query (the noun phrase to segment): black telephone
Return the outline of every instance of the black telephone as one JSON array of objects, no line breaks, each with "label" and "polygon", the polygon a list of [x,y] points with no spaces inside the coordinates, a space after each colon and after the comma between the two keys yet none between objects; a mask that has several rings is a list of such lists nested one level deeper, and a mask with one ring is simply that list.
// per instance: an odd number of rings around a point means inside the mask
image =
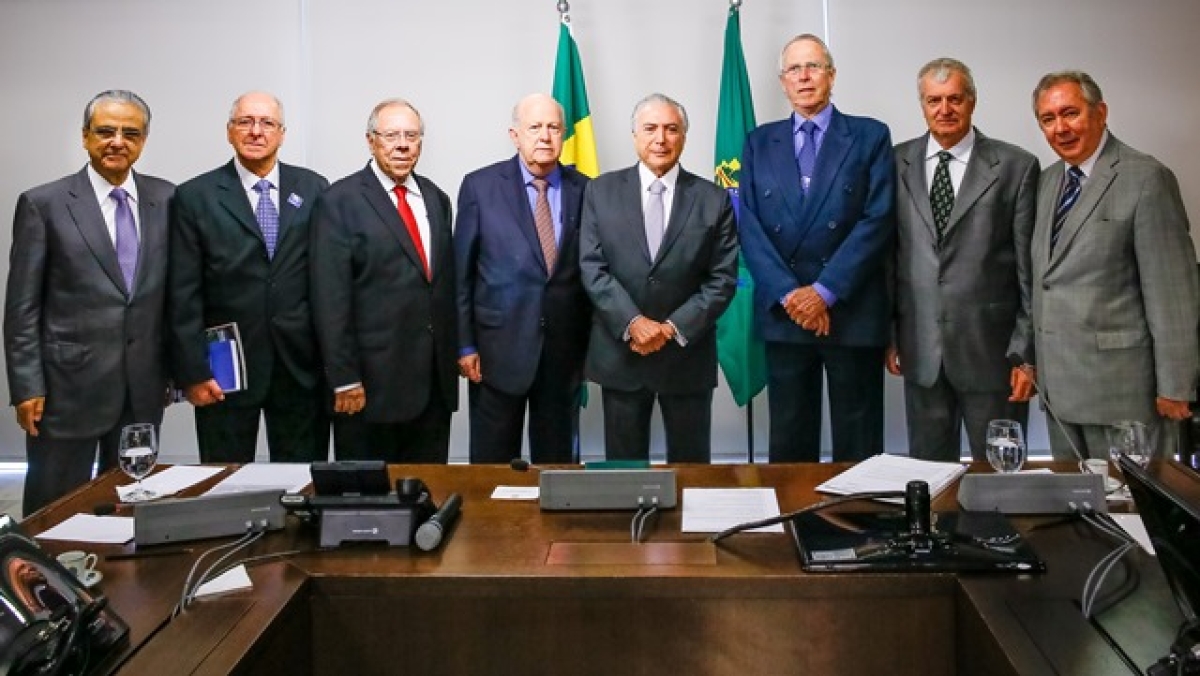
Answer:
[{"label": "black telephone", "polygon": [[108,607],[105,597],[91,593],[67,570],[22,533],[15,521],[6,515],[0,515],[0,676],[77,676],[90,673],[101,663],[106,653],[126,640],[129,627]]}]

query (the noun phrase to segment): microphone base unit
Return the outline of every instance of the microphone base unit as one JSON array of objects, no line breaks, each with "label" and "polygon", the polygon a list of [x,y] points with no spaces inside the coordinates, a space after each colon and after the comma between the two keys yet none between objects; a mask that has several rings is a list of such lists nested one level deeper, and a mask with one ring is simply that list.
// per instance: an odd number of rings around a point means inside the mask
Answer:
[{"label": "microphone base unit", "polygon": [[134,504],[134,541],[140,546],[204,539],[244,534],[252,530],[277,530],[283,528],[286,514],[284,507],[280,503],[281,489],[184,498],[171,498]]},{"label": "microphone base unit", "polygon": [[1103,477],[1096,474],[1053,474],[1016,473],[1012,474],[966,474],[961,478],[958,490],[958,500],[962,508],[973,511],[998,511],[1005,514],[1072,514],[1084,511],[1107,513],[1107,500]]},{"label": "microphone base unit", "polygon": [[542,470],[539,479],[540,506],[542,510],[553,511],[594,510],[634,510],[656,506],[661,509],[675,508],[677,501],[676,478],[674,469],[643,469],[639,470]]},{"label": "microphone base unit", "polygon": [[337,547],[341,545],[355,543],[384,543],[390,546],[407,546],[412,543],[413,535],[417,527],[416,509],[410,507],[398,507],[394,508],[326,508],[321,511],[320,520],[320,547]]}]

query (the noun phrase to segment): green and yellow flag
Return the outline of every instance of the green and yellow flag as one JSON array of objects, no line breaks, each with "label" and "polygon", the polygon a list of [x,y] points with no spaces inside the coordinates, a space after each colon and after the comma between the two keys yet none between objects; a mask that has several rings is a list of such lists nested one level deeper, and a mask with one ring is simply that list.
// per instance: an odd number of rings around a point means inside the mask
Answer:
[{"label": "green and yellow flag", "polygon": [[[755,118],[747,71],[740,36],[739,8],[734,6],[729,9],[724,41],[724,52],[717,119],[715,154],[715,182],[728,191],[736,209],[739,201],[738,189],[741,164],[740,159],[746,135],[755,127]],[[737,406],[744,406],[766,387],[766,362],[764,345],[753,333],[753,283],[743,259],[739,258],[737,291],[729,307],[719,320],[717,326],[718,355],[720,364]]]},{"label": "green and yellow flag", "polygon": [[566,126],[561,159],[562,164],[573,166],[584,175],[594,178],[599,174],[599,168],[587,94],[580,56],[569,26],[569,18],[564,14],[561,22],[554,77],[552,95],[564,108]]}]

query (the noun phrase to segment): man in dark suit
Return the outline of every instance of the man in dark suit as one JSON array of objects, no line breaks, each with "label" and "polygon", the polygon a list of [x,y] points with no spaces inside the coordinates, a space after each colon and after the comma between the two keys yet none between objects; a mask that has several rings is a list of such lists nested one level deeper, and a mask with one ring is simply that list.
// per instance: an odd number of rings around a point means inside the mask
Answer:
[{"label": "man in dark suit", "polygon": [[[286,130],[282,105],[270,93],[248,92],[234,102],[227,125],[227,138],[236,152],[233,161],[180,185],[172,202],[168,305],[174,382],[193,404],[201,462],[252,462],[255,457],[260,415],[265,418],[271,460],[308,463],[328,457],[329,430],[308,290],[309,218],[317,196],[329,183],[312,171],[276,161]],[[208,362],[205,328],[236,322],[245,359],[246,389],[226,392],[218,385]]]},{"label": "man in dark suit", "polygon": [[640,160],[634,167],[605,174],[592,181],[585,192],[581,236],[581,269],[585,288],[595,307],[585,375],[602,386],[606,453],[609,459],[649,459],[651,416],[656,399],[661,407],[665,431],[668,462],[710,462],[711,401],[716,382],[715,323],[731,301],[735,289],[738,248],[733,209],[725,191],[678,166],[688,127],[686,111],[679,103],[661,94],[651,94],[636,105],[632,121],[634,145]]},{"label": "man in dark suit", "polygon": [[1061,159],[1041,173],[1032,252],[1033,315],[1038,383],[1052,421],[1047,427],[1054,458],[1107,457],[1106,427],[1117,420],[1138,420],[1157,432],[1159,449],[1173,448],[1175,421],[1190,418],[1189,401],[1195,396],[1200,367],[1197,327],[1200,296],[1194,247],[1189,234],[1189,224],[1175,175],[1158,161],[1122,143],[1106,129],[1107,107],[1098,84],[1086,72],[1066,71],[1044,75],[1033,92],[1033,109],[1046,141]]},{"label": "man in dark suit", "polygon": [[961,430],[965,427],[972,456],[979,461],[986,460],[985,435],[990,419],[1015,419],[1025,424],[1034,383],[1021,367],[1032,360],[1032,332],[1030,320],[1030,253],[1039,165],[1034,155],[1012,145],[990,138],[971,126],[977,91],[969,68],[960,61],[941,57],[926,64],[918,74],[919,97],[929,132],[896,147],[898,233],[892,280],[894,301],[894,343],[887,351],[887,368],[893,375],[903,375],[910,456],[929,460],[957,461],[961,454]]},{"label": "man in dark suit", "polygon": [[131,171],[146,142],[151,115],[144,101],[131,91],[113,90],[98,94],[84,109],[82,140],[91,162],[82,171],[23,193],[17,201],[6,300],[4,331],[10,394],[20,426],[26,431],[27,468],[23,511],[30,514],[89,480],[99,447],[99,472],[116,467],[120,429],[132,421],[160,424],[167,395],[163,323],[168,240],[167,223],[172,184]]},{"label": "man in dark suit", "polygon": [[787,119],[762,125],[746,137],[741,178],[740,233],[746,264],[755,282],[755,322],[767,349],[770,426],[769,454],[772,462],[819,461],[822,412],[822,371],[828,381],[834,460],[858,460],[883,451],[883,354],[890,335],[890,315],[884,271],[893,236],[895,179],[891,143],[887,126],[871,118],[846,116],[829,103],[836,72],[831,54],[819,38],[805,33],[790,40],[781,52],[779,80],[795,112]]},{"label": "man in dark suit", "polygon": [[550,95],[534,94],[522,99],[514,109],[509,135],[517,149],[517,156],[466,175],[460,188],[455,242],[459,333],[459,370],[470,382],[470,458],[472,463],[503,463],[521,455],[521,436],[528,405],[530,458],[535,463],[573,463],[579,412],[579,396],[591,311],[579,274],[579,216],[587,178],[572,168],[559,165],[564,125],[562,108]]},{"label": "man in dark suit", "polygon": [[392,462],[447,462],[451,413],[457,408],[458,385],[454,258],[451,234],[451,204],[448,196],[428,179],[413,173],[421,152],[424,130],[419,113],[406,101],[391,98],[378,104],[369,117],[366,139],[374,159],[363,169],[337,182],[320,196],[314,208],[310,257],[313,311],[328,384],[333,388],[335,453],[339,459],[382,459]]}]

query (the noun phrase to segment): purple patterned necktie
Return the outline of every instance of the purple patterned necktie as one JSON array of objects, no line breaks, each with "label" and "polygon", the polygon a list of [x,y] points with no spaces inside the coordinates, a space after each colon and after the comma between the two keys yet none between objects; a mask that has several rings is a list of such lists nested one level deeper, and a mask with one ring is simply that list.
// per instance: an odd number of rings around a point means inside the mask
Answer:
[{"label": "purple patterned necktie", "polygon": [[275,252],[279,229],[279,214],[274,204],[270,198],[271,182],[266,179],[261,179],[252,188],[260,194],[255,210],[255,214],[263,236],[269,258],[273,258]]},{"label": "purple patterned necktie", "polygon": [[807,195],[813,174],[817,152],[815,136],[817,126],[812,120],[805,120],[801,125],[800,130],[803,135],[803,142],[797,158],[798,167],[801,175],[801,189],[803,194]]},{"label": "purple patterned necktie", "polygon": [[127,291],[132,293],[137,265],[138,253],[138,236],[132,211],[128,201],[129,194],[122,188],[116,186],[109,195],[116,201],[115,222],[115,246],[118,262],[123,275]]}]

